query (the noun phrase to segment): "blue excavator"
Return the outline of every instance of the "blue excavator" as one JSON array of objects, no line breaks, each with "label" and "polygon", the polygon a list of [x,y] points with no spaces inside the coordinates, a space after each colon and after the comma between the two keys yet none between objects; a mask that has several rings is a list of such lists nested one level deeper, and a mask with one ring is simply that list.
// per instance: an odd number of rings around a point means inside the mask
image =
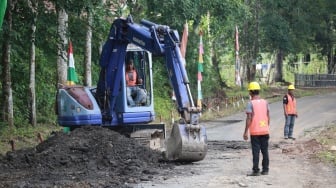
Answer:
[{"label": "blue excavator", "polygon": [[[180,39],[177,31],[169,28],[169,26],[161,25],[156,24],[147,20],[142,20],[140,24],[134,23],[132,17],[128,16],[127,18],[118,18],[112,23],[107,40],[104,45],[100,59],[100,65],[101,69],[97,86],[93,88],[76,85],[60,87],[57,92],[57,112],[58,122],[60,126],[66,127],[71,130],[83,126],[100,126],[112,129],[138,140],[154,149],[162,151],[167,159],[174,161],[193,162],[203,160],[207,152],[207,139],[205,127],[199,124],[201,108],[195,106],[190,89],[189,82],[183,59],[180,52]],[[177,109],[181,118],[173,124],[169,130],[170,136],[166,136],[168,130],[163,123],[153,123],[156,116],[154,109],[153,88],[152,57],[164,57],[169,79],[174,91],[176,97]],[[144,99],[135,105],[130,105],[127,99],[126,78],[125,74],[126,62],[131,60],[134,62],[138,75],[143,79],[142,83],[136,86],[146,94]]]}]

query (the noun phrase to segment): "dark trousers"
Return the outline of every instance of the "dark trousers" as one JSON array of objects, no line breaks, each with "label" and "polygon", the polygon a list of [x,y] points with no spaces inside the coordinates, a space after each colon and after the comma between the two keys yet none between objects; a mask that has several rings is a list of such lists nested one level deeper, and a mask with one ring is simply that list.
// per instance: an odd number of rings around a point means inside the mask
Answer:
[{"label": "dark trousers", "polygon": [[269,158],[268,147],[269,135],[259,135],[255,136],[251,135],[251,142],[253,158],[253,168],[252,168],[254,172],[258,172],[260,171],[259,166],[259,162],[260,150],[261,152],[263,157],[262,162],[262,170],[268,172],[269,170]]}]

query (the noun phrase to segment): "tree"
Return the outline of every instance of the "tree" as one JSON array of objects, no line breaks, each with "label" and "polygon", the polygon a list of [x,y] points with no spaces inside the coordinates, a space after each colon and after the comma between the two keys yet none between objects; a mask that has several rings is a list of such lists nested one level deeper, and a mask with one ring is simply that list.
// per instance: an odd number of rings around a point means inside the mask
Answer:
[{"label": "tree", "polygon": [[[58,61],[59,69],[59,79],[61,83],[64,76],[61,70],[64,70],[64,63],[62,62],[65,51],[63,47],[68,44],[67,37],[76,38],[78,46],[84,46],[84,65],[79,67],[84,67],[84,70],[80,70],[84,72],[84,85],[88,86],[92,86],[92,71],[91,73],[92,65],[92,38],[95,33],[99,38],[101,33],[107,34],[108,32],[105,26],[107,23],[106,21],[111,19],[114,16],[121,16],[126,5],[126,1],[110,0],[96,0],[72,1],[62,0],[60,1],[55,1],[59,8],[58,14],[60,23],[58,31],[60,40],[59,47],[59,52],[64,54],[60,54]],[[81,33],[82,29],[78,29],[79,25],[87,29],[82,32]],[[95,44],[101,45],[101,37]],[[85,38],[85,40],[79,39],[81,37]],[[63,17],[65,19],[66,20],[62,21]],[[68,28],[68,23],[72,23],[70,24]],[[83,43],[80,41],[86,41]],[[65,18],[65,13],[67,16]]]},{"label": "tree", "polygon": [[29,88],[30,114],[30,124],[34,126],[36,126],[37,121],[36,118],[36,100],[35,81],[35,63],[36,58],[35,49],[36,27],[37,17],[37,13],[38,2],[35,0],[29,0],[28,3],[29,6],[33,15],[33,20],[31,26],[31,41],[30,60],[30,75],[29,73],[30,79],[29,84]]},{"label": "tree", "polygon": [[68,19],[68,15],[63,7],[57,7],[56,10],[57,10],[58,20],[58,40],[59,38],[58,46],[57,67],[58,83],[63,84],[65,84],[67,80],[67,58],[66,47],[68,43],[67,35]]},{"label": "tree", "polygon": [[260,20],[262,29],[262,45],[261,51],[266,52],[275,53],[277,58],[275,64],[275,73],[274,77],[275,81],[284,81],[282,75],[282,66],[284,58],[291,53],[296,54],[301,53],[306,54],[314,50],[315,46],[313,38],[315,29],[316,32],[321,31],[321,13],[328,15],[332,12],[325,7],[321,7],[320,4],[326,5],[327,0],[313,1],[315,0],[299,1],[283,0],[279,1],[267,0],[262,0],[262,9],[264,10]]},{"label": "tree", "polygon": [[14,123],[13,102],[12,84],[11,77],[11,71],[10,67],[11,61],[10,57],[11,51],[11,36],[13,23],[12,22],[12,15],[16,1],[12,0],[8,0],[8,7],[6,11],[5,18],[5,24],[3,29],[4,43],[3,41],[2,52],[2,60],[3,64],[2,77],[2,86],[3,94],[2,98],[3,100],[2,117],[3,121],[8,122],[9,127],[14,127]]},{"label": "tree", "polygon": [[[334,9],[336,1],[330,0],[310,0],[302,1],[280,0],[246,0],[242,1],[230,0],[172,0],[168,1],[154,0],[123,1],[117,0],[85,0],[81,1],[69,0],[57,0],[41,1],[37,0],[21,1],[15,1],[15,8],[12,0],[8,4],[11,11],[6,17],[1,31],[2,55],[1,111],[2,121],[11,124],[22,121],[29,120],[33,124],[35,116],[37,123],[44,121],[50,123],[55,123],[55,114],[50,109],[54,107],[56,88],[56,83],[66,83],[67,63],[67,47],[69,37],[73,41],[76,47],[76,65],[80,81],[89,86],[98,79],[100,50],[103,42],[105,41],[114,18],[131,14],[137,24],[142,18],[177,29],[182,35],[183,24],[187,21],[189,25],[189,37],[186,58],[191,89],[196,88],[199,30],[203,30],[204,51],[203,93],[205,97],[210,97],[220,89],[225,89],[230,86],[223,73],[223,65],[234,65],[234,29],[237,24],[240,31],[240,55],[242,64],[246,65],[247,80],[255,80],[253,62],[257,61],[259,52],[267,52],[271,54],[277,54],[276,73],[276,81],[282,81],[282,65],[288,54],[317,52],[328,60],[328,73],[335,73],[335,28],[336,18]],[[155,91],[162,92],[170,91],[166,71],[161,62],[154,62],[153,69],[159,73],[154,75],[155,83]],[[35,13],[34,2],[39,2]],[[34,111],[34,103],[36,103],[36,115]]]},{"label": "tree", "polygon": [[312,1],[311,13],[310,16],[310,23],[312,23],[312,27],[314,39],[319,48],[320,53],[327,58],[327,62],[328,74],[332,74],[336,73],[336,14],[335,10],[336,2],[332,0],[320,0],[318,1]]},{"label": "tree", "polygon": [[263,51],[272,53],[274,52],[277,54],[276,57],[274,77],[274,82],[282,82],[283,80],[282,69],[282,65],[285,53],[289,51],[292,45],[290,24],[286,18],[287,13],[290,12],[291,1],[289,0],[276,1],[268,0],[264,0],[263,5],[264,13],[261,18],[261,25],[263,29],[263,35],[264,33],[263,42]]},{"label": "tree", "polygon": [[91,8],[88,7],[86,12],[87,14],[86,19],[87,17],[87,23],[86,40],[85,38],[86,43],[85,48],[85,58],[84,56],[85,64],[85,78],[84,85],[88,86],[92,86],[91,69],[91,59],[92,49],[91,45],[92,33],[93,17],[92,15]]},{"label": "tree", "polygon": [[260,31],[259,33],[260,27],[260,22],[259,18],[262,11],[260,8],[261,7],[260,2],[260,0],[245,0],[244,2],[246,7],[248,7],[247,18],[244,22],[242,26],[242,47],[241,49],[242,53],[241,57],[244,68],[246,72],[246,77],[243,79],[245,79],[249,82],[255,80],[256,70],[256,64],[258,59],[260,38]]}]

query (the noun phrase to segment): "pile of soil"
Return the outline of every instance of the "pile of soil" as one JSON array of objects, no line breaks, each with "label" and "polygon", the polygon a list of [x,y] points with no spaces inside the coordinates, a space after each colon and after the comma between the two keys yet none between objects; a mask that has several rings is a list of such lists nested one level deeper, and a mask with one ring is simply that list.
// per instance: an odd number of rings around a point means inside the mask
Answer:
[{"label": "pile of soil", "polygon": [[113,187],[128,187],[141,181],[147,181],[151,180],[157,176],[169,176],[168,171],[172,169],[174,165],[165,161],[160,153],[152,150],[140,144],[135,140],[124,136],[114,131],[99,127],[83,127],[74,130],[70,133],[57,132],[45,141],[33,148],[9,152],[4,156],[0,156],[0,187],[104,187],[108,186]]}]

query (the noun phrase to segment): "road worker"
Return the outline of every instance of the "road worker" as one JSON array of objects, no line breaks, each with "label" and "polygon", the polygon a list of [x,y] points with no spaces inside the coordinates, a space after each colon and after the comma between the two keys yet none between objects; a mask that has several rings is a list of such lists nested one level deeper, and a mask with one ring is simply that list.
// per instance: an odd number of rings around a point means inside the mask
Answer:
[{"label": "road worker", "polygon": [[298,114],[296,108],[296,100],[294,96],[294,92],[295,88],[292,84],[288,86],[288,90],[287,94],[283,97],[283,106],[285,119],[284,134],[284,138],[287,139],[291,139],[295,140],[295,138],[293,136],[293,132],[295,120],[298,116]]},{"label": "road worker", "polygon": [[[244,140],[248,140],[248,131],[250,135],[250,140],[252,149],[253,161],[252,173],[247,175],[252,176],[267,175],[269,171],[269,154],[268,150],[269,134],[270,119],[269,112],[269,105],[267,101],[259,97],[260,85],[256,82],[251,82],[248,86],[249,95],[251,100],[247,103],[246,112],[247,116],[246,119],[246,123],[245,130],[243,136]],[[260,174],[259,162],[260,150],[262,154],[262,171]]]}]

